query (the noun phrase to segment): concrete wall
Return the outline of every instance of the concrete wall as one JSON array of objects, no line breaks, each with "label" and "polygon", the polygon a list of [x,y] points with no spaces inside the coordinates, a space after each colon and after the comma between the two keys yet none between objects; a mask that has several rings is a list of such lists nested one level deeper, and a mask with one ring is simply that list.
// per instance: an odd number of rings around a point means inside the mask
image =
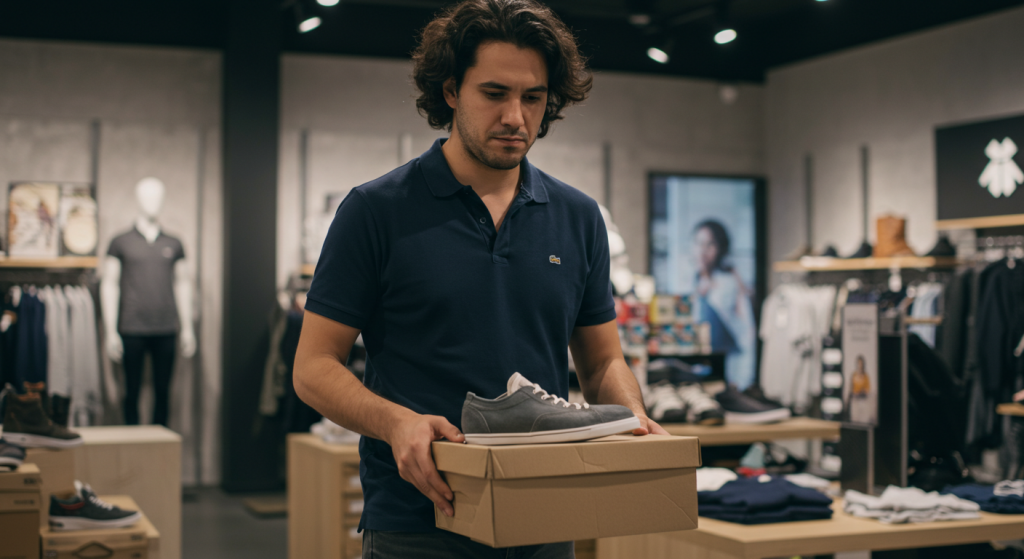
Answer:
[{"label": "concrete wall", "polygon": [[770,259],[778,259],[804,240],[805,199],[802,175],[804,154],[812,153],[815,161],[813,234],[816,244],[835,243],[841,254],[855,251],[861,239],[861,215],[859,145],[868,144],[871,154],[869,213],[873,220],[879,214],[893,212],[908,217],[908,241],[919,254],[928,251],[937,239],[934,223],[936,216],[934,127],[964,121],[987,119],[1024,112],[1024,69],[1019,59],[1024,50],[1024,9],[1016,9],[782,68],[769,73],[766,90],[766,138],[767,166],[770,185]]},{"label": "concrete wall", "polygon": [[[763,174],[763,87],[741,85],[738,102],[730,106],[720,102],[715,82],[599,72],[590,98],[584,105],[569,110],[566,120],[556,123],[548,136],[535,144],[529,156],[535,165],[604,203],[603,144],[611,144],[612,215],[624,234],[634,271],[647,272],[647,174],[652,171],[749,175]],[[415,90],[410,80],[411,64],[404,61],[286,54],[283,59],[281,170],[279,185],[278,252],[279,281],[283,284],[302,262],[301,244],[300,133],[307,130],[308,216],[321,214],[326,193],[340,193],[382,174],[426,150],[434,139],[447,133],[431,130],[415,108]]]},{"label": "concrete wall", "polygon": [[[90,181],[93,173],[91,127],[100,123],[97,196],[99,209],[99,249],[102,256],[112,237],[130,228],[137,214],[133,188],[142,177],[155,176],[164,181],[168,191],[161,219],[164,231],[181,239],[193,270],[200,269],[196,307],[201,329],[199,368],[180,358],[174,376],[171,426],[185,436],[183,474],[186,483],[219,481],[219,431],[222,247],[220,159],[220,53],[193,50],[105,46],[70,43],[0,40],[0,183],[3,187],[0,208],[6,208],[6,186],[11,180]],[[192,425],[193,374],[202,371],[203,425]],[[195,479],[195,436],[202,437],[202,480]]]}]

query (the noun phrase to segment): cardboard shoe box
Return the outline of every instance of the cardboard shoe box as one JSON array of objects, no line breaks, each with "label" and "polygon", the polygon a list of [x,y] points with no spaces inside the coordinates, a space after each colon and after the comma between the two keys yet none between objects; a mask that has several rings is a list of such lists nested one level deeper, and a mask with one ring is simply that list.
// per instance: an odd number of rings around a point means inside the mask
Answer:
[{"label": "cardboard shoe box", "polygon": [[[159,533],[143,513],[142,519],[133,526],[121,528],[69,531],[53,531],[46,527],[39,531],[42,542],[42,559],[84,559],[88,558],[117,559],[158,559],[159,549]],[[100,499],[127,510],[140,510],[133,500],[126,496],[100,496]]]},{"label": "cardboard shoe box", "polygon": [[42,498],[40,492],[41,479],[38,468],[33,464],[23,464],[13,471],[0,473],[0,556],[4,559],[38,559],[40,555],[38,532],[39,521]]},{"label": "cardboard shoe box", "polygon": [[434,442],[432,447],[435,463],[454,493],[454,517],[448,517],[435,508],[436,527],[457,533],[493,547],[504,547],[693,529],[697,527],[696,469],[701,464],[699,441],[694,437],[616,435],[586,442],[540,445],[489,446],[461,444],[444,441]]}]

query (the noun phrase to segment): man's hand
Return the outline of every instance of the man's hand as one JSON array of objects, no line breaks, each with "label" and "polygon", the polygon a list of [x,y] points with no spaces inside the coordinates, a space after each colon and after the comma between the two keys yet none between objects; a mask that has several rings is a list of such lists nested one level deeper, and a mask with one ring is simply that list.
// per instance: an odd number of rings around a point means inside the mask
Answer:
[{"label": "man's hand", "polygon": [[438,416],[413,414],[396,425],[388,441],[391,445],[401,478],[412,484],[433,502],[446,516],[453,517],[453,493],[437,471],[432,457],[431,446],[432,442],[443,438],[453,442],[464,442],[464,435],[443,417]]},{"label": "man's hand", "polygon": [[670,435],[667,431],[654,421],[643,414],[636,414],[641,423],[641,427],[633,431],[633,434],[639,436],[650,434],[661,435]]}]

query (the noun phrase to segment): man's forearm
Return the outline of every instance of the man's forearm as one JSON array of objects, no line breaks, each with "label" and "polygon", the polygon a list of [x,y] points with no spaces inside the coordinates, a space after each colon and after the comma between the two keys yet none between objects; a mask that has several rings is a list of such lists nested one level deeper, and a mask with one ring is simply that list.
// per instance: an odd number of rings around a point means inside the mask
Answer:
[{"label": "man's forearm", "polygon": [[382,398],[365,387],[349,370],[332,356],[322,355],[297,361],[295,365],[296,372],[303,368],[301,374],[295,374],[295,386],[297,394],[302,400],[332,421],[347,429],[379,440],[390,441],[393,427],[404,417],[415,415],[413,411]]},{"label": "man's forearm", "polygon": [[639,415],[647,415],[640,388],[633,373],[622,358],[611,360],[606,364],[597,368],[588,375],[581,375],[579,379],[586,401],[598,404],[614,404],[626,406]]}]

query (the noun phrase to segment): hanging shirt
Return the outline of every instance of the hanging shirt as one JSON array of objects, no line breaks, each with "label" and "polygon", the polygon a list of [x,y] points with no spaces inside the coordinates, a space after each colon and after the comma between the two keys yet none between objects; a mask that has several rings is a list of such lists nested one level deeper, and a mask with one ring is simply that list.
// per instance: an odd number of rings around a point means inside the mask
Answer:
[{"label": "hanging shirt", "polygon": [[112,239],[107,253],[121,261],[120,296],[118,331],[123,334],[138,335],[159,335],[176,334],[180,328],[173,287],[174,283],[174,268],[177,261],[184,258],[183,246],[179,240],[161,232],[153,243],[149,243],[137,229],[133,229]]}]

